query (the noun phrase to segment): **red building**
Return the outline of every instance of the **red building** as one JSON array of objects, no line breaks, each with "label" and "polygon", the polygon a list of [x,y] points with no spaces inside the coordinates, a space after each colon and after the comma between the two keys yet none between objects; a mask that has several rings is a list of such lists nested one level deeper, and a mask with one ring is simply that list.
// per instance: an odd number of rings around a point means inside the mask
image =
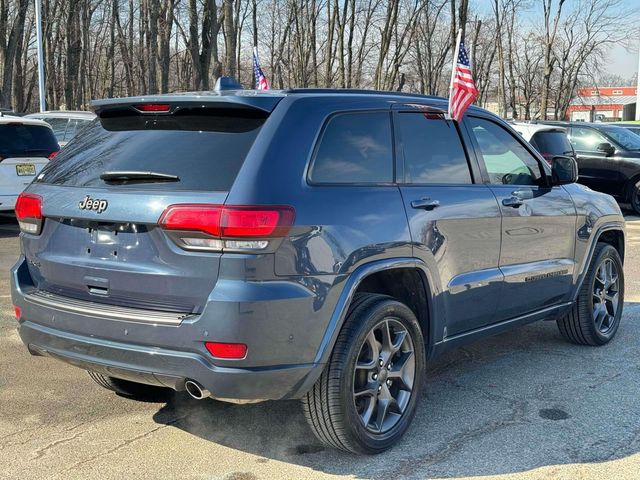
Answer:
[{"label": "red building", "polygon": [[634,120],[635,116],[636,98],[637,87],[586,87],[578,90],[577,96],[573,98],[567,110],[566,114],[567,120],[578,121],[609,120]]}]

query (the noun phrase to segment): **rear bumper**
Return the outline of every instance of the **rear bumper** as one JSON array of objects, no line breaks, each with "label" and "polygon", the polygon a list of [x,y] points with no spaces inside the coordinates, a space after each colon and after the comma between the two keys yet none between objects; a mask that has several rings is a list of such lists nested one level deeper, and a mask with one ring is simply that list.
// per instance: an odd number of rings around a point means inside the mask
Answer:
[{"label": "rear bumper", "polygon": [[[18,331],[23,341],[33,355],[48,356],[84,369],[131,381],[183,390],[186,379],[195,380],[210,392],[212,397],[223,401],[240,402],[299,398],[306,393],[321,373],[323,365],[307,358],[316,354],[317,346],[308,345],[309,339],[296,332],[296,341],[291,341],[287,332],[283,342],[289,348],[283,348],[275,335],[285,327],[310,329],[308,325],[291,323],[291,318],[280,314],[270,317],[268,310],[263,310],[260,328],[251,324],[254,318],[230,313],[246,311],[253,314],[253,310],[239,308],[237,303],[210,301],[205,313],[186,318],[177,323],[165,321],[159,317],[153,322],[146,318],[136,318],[131,321],[122,319],[127,309],[104,307],[100,315],[87,308],[82,311],[75,304],[58,302],[56,297],[36,298],[25,258],[21,257],[11,272],[12,302],[21,309]],[[204,347],[205,340],[217,340],[236,341],[249,344],[249,353],[255,354],[242,360],[224,360],[213,358]],[[306,301],[307,297],[280,301],[288,303]],[[298,362],[285,361],[293,356]]]},{"label": "rear bumper", "polygon": [[306,365],[252,369],[240,369],[215,366],[198,354],[173,350],[146,347],[82,336],[54,329],[29,321],[22,321],[19,326],[19,333],[23,341],[33,355],[48,356],[84,369],[123,379],[146,384],[168,387],[179,391],[184,389],[186,379],[196,380],[211,392],[212,397],[223,401],[244,402],[298,397],[304,393],[299,391],[308,376],[318,366]]}]

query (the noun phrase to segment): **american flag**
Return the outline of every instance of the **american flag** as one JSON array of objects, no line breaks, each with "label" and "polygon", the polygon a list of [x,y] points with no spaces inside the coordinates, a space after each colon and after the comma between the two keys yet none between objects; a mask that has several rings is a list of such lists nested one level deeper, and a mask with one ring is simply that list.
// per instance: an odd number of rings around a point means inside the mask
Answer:
[{"label": "american flag", "polygon": [[260,66],[257,50],[257,48],[254,48],[253,55],[253,61],[255,80],[255,88],[259,90],[268,90],[270,87],[267,79],[262,70]]},{"label": "american flag", "polygon": [[454,67],[454,71],[452,77],[451,88],[449,100],[449,117],[460,122],[464,113],[477,97],[479,93],[473,79],[469,59],[463,41],[460,39],[457,54],[457,62]]}]

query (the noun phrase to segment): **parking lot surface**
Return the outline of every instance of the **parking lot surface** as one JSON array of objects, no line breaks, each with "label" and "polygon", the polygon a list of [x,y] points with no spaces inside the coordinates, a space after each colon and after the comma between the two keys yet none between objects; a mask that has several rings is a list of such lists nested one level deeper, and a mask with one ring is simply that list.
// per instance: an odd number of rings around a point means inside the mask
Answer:
[{"label": "parking lot surface", "polygon": [[0,304],[0,478],[199,478],[233,480],[331,478],[421,479],[428,478],[564,478],[633,479],[640,478],[640,253],[640,218],[628,215],[627,220],[626,301],[623,319],[615,341],[601,348],[578,347],[563,342],[553,321],[538,323],[452,351],[432,362],[415,420],[400,444],[389,452],[375,457],[357,457],[321,447],[307,427],[298,401],[274,402],[240,406],[208,400],[198,402],[183,394],[169,395],[161,403],[131,401],[100,388],[81,370],[47,358],[30,357],[16,333],[7,272],[19,254],[16,224],[9,220],[0,224]]}]

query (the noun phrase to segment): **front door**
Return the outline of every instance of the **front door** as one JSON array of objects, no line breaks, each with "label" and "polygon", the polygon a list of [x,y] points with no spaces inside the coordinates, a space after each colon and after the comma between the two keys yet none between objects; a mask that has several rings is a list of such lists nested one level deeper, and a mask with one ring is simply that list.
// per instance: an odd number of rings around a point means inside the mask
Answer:
[{"label": "front door", "polygon": [[502,274],[498,266],[500,247],[500,211],[495,196],[486,185],[474,183],[474,178],[479,178],[478,167],[472,168],[461,140],[459,130],[455,123],[445,120],[442,114],[424,111],[414,106],[414,111],[396,111],[394,117],[397,145],[400,187],[409,223],[414,256],[425,262],[432,271],[437,271],[441,282],[440,288],[446,328],[440,333],[445,337],[475,329],[491,323],[495,320],[496,307],[502,285]]},{"label": "front door", "polygon": [[610,143],[610,140],[605,137],[593,128],[573,126],[570,130],[569,138],[575,150],[579,169],[579,183],[586,185],[597,191],[616,195],[621,192],[620,178],[620,174],[617,162],[613,156],[602,151],[598,150],[598,146],[604,143]]},{"label": "front door", "polygon": [[541,162],[523,142],[500,124],[488,118],[470,116],[467,121],[479,153],[479,162],[486,180],[498,201],[502,214],[502,242],[499,265],[505,279],[504,292],[499,303],[497,316],[504,320],[561,303],[569,300],[574,270],[574,249],[576,226],[575,206],[568,193],[561,186],[551,187]]}]

